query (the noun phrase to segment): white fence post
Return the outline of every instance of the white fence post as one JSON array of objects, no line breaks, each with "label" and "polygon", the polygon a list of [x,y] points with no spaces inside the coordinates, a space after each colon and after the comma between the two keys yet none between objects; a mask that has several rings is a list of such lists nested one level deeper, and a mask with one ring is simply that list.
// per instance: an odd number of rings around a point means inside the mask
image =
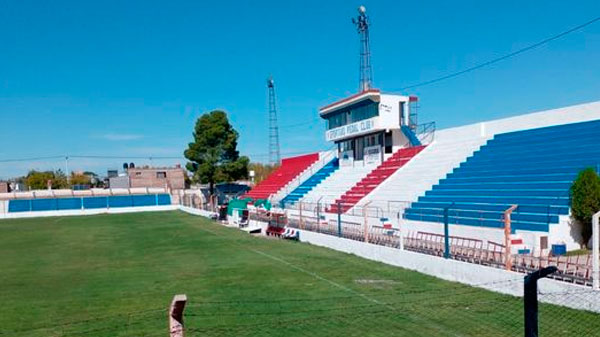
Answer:
[{"label": "white fence post", "polygon": [[593,234],[592,246],[593,251],[592,255],[593,261],[592,265],[593,267],[592,271],[593,285],[593,290],[600,290],[600,227],[600,212],[598,212],[593,215],[592,222],[592,230]]}]

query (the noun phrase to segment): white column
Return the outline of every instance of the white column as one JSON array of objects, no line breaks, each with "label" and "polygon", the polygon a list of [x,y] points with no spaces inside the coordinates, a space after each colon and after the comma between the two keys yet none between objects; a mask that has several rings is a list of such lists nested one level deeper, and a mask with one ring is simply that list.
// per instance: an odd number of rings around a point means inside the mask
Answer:
[{"label": "white column", "polygon": [[593,285],[593,289],[600,290],[600,227],[600,212],[593,215],[592,226],[593,235],[592,246],[593,251],[592,255],[593,261],[592,265],[593,267],[592,271]]}]

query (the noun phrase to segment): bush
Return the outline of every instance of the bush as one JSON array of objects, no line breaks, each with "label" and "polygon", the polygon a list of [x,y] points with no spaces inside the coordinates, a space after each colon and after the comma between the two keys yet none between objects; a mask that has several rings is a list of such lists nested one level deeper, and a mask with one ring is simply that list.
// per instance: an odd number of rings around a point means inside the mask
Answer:
[{"label": "bush", "polygon": [[573,183],[570,190],[572,216],[582,224],[582,231],[581,233],[584,245],[588,243],[592,235],[592,217],[596,212],[600,211],[600,178],[593,168],[587,168],[579,173],[576,179]]}]

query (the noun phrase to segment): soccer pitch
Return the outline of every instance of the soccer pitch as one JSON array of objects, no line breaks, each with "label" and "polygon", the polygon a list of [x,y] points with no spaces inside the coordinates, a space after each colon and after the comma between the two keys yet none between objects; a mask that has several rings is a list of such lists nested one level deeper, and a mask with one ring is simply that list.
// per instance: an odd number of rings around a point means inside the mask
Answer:
[{"label": "soccer pitch", "polygon": [[[523,329],[522,299],[466,286],[303,243],[253,237],[243,232],[218,225],[206,219],[175,211],[171,212],[7,220],[0,222],[0,335],[11,336],[167,336],[167,308],[174,294],[187,294],[188,300],[185,315],[186,336],[521,336]],[[600,335],[600,315],[541,304],[540,317],[540,335],[580,336]]]}]

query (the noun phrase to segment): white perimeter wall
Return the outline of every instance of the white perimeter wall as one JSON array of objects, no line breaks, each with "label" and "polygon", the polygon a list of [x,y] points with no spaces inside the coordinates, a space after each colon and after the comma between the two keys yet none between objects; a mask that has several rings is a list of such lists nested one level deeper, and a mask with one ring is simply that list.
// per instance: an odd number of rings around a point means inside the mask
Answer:
[{"label": "white perimeter wall", "polygon": [[91,215],[100,214],[108,214],[131,213],[139,212],[160,211],[179,210],[179,205],[165,205],[163,206],[149,206],[129,207],[107,208],[95,209],[73,210],[40,211],[28,212],[4,213],[0,213],[0,219],[30,218],[41,217],[71,216]]}]

